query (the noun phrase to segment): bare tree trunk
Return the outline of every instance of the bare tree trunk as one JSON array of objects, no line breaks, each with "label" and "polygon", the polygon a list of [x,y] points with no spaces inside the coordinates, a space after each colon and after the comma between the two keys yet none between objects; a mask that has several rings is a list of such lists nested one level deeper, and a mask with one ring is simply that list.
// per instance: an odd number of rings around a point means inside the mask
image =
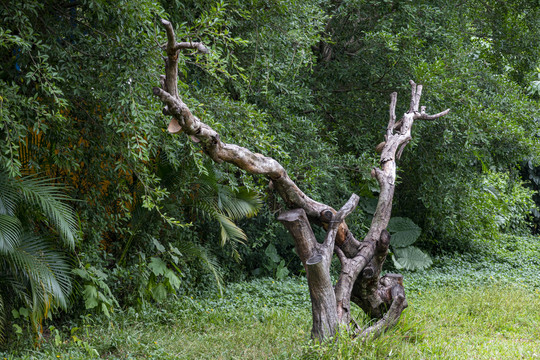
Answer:
[{"label": "bare tree trunk", "polygon": [[[312,337],[321,341],[333,337],[341,324],[348,328],[351,322],[350,301],[354,302],[373,318],[379,319],[375,324],[365,329],[355,328],[355,333],[365,339],[376,336],[397,323],[403,310],[407,307],[402,276],[398,274],[387,274],[381,278],[380,274],[388,251],[390,236],[386,229],[390,218],[396,178],[396,161],[401,155],[405,146],[411,139],[411,128],[414,120],[419,119],[431,120],[446,115],[449,110],[433,115],[425,114],[425,107],[419,108],[422,86],[411,81],[411,100],[409,109],[397,124],[395,112],[397,93],[391,94],[390,118],[384,142],[376,148],[381,152],[380,167],[372,169],[372,176],[376,178],[380,186],[379,199],[369,231],[362,242],[358,241],[349,230],[344,220],[357,206],[359,198],[354,194],[338,213],[331,207],[313,200],[303,193],[289,177],[283,167],[275,160],[236,145],[222,142],[217,132],[199,120],[179,97],[177,87],[177,72],[178,52],[185,49],[192,49],[205,53],[209,51],[202,43],[176,42],[171,22],[161,20],[167,32],[168,42],[162,47],[167,53],[165,71],[167,75],[161,77],[161,88],[155,87],[152,91],[164,104],[163,114],[173,116],[168,128],[171,133],[185,132],[194,141],[200,143],[203,151],[217,163],[227,162],[251,173],[264,175],[268,177],[276,190],[291,210],[282,213],[278,218],[293,236],[297,252],[306,270],[312,306],[313,323]],[[329,269],[334,252],[342,263],[342,270],[337,285],[333,286],[330,278]],[[328,231],[325,240],[321,245],[316,241],[310,223],[322,226]]]}]

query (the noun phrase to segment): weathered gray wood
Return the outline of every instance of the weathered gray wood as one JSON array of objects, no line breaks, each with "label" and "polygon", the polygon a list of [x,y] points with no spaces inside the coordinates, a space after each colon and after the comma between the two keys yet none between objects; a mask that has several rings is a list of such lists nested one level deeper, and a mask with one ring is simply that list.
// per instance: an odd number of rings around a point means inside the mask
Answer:
[{"label": "weathered gray wood", "polygon": [[384,229],[376,246],[375,254],[367,266],[362,271],[358,280],[356,281],[352,290],[351,300],[357,304],[366,314],[372,318],[381,318],[390,304],[383,301],[379,295],[378,291],[379,285],[379,277],[385,260],[387,255],[390,242],[390,234]]},{"label": "weathered gray wood", "polygon": [[313,322],[312,331],[312,338],[322,341],[333,336],[337,330],[338,320],[336,312],[336,303],[335,296],[329,272],[329,268],[332,254],[333,253],[325,250],[322,244],[318,244],[315,237],[305,212],[303,209],[294,209],[281,214],[277,219],[286,227],[293,237],[295,244],[296,251],[305,267],[312,306],[312,318]]},{"label": "weathered gray wood", "polygon": [[311,334],[312,338],[322,342],[332,337],[336,334],[338,327],[338,319],[336,309],[336,299],[330,276],[329,269],[331,258],[326,256],[318,255],[322,260],[318,262],[307,266],[307,276],[312,306],[312,321],[313,321]]},{"label": "weathered gray wood", "polygon": [[307,262],[312,256],[316,254],[316,249],[317,241],[305,212],[303,209],[294,209],[281,213],[278,218],[278,219],[287,229],[294,239],[296,252],[305,267]]},{"label": "weathered gray wood", "polygon": [[380,320],[373,325],[362,330],[358,333],[359,339],[368,340],[371,338],[377,337],[390,328],[396,325],[400,317],[403,310],[408,306],[405,296],[403,284],[403,277],[399,274],[388,274],[380,279],[380,286],[378,290],[378,296],[383,300],[385,304],[391,304],[389,309],[384,314]]},{"label": "weathered gray wood", "polygon": [[[401,275],[389,274],[379,279],[380,273],[388,251],[389,235],[386,229],[390,220],[396,177],[396,162],[411,139],[412,125],[415,119],[432,120],[448,114],[449,109],[434,115],[427,115],[424,107],[419,107],[423,87],[411,81],[411,98],[408,112],[397,122],[395,112],[398,94],[392,93],[390,101],[389,121],[384,140],[376,148],[381,153],[380,166],[372,170],[372,176],[377,179],[380,186],[379,198],[370,228],[362,242],[358,241],[349,230],[344,220],[357,205],[358,197],[354,194],[339,212],[328,206],[310,198],[292,181],[283,167],[275,160],[234,144],[224,143],[217,132],[194,116],[187,105],[179,98],[177,88],[178,52],[185,49],[192,49],[204,53],[210,51],[203,44],[194,42],[176,42],[172,26],[167,20],[162,20],[169,41],[163,47],[167,54],[165,74],[160,80],[161,87],[154,88],[153,92],[165,105],[162,113],[173,116],[168,128],[171,133],[184,133],[200,145],[203,151],[217,163],[227,162],[253,174],[260,174],[268,177],[273,187],[291,210],[282,213],[278,218],[293,236],[297,253],[306,270],[312,304],[313,322],[312,337],[321,341],[334,336],[339,324],[348,326],[351,321],[350,304],[351,299],[371,316],[380,319],[375,325],[358,332],[361,338],[366,339],[378,335],[386,329],[396,324],[403,310],[407,305]],[[329,273],[329,269],[334,250],[341,262],[342,269],[338,282],[333,288]],[[328,232],[323,244],[317,243],[309,221],[324,227]]]}]

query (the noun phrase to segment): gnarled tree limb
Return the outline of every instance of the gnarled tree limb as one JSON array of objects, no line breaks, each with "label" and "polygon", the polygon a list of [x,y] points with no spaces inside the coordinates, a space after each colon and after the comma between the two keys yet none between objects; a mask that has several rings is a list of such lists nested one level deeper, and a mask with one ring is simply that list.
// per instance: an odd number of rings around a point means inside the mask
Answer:
[{"label": "gnarled tree limb", "polygon": [[[396,162],[411,139],[411,127],[415,119],[433,120],[447,114],[449,109],[434,115],[425,114],[425,107],[419,107],[423,87],[411,81],[411,98],[408,112],[397,122],[395,112],[398,94],[392,93],[390,101],[389,121],[385,136],[385,141],[376,147],[381,154],[379,167],[372,169],[372,176],[377,179],[380,186],[379,198],[370,228],[362,242],[357,241],[343,219],[355,209],[359,198],[354,194],[339,212],[327,205],[313,200],[300,190],[290,178],[284,168],[275,160],[237,145],[224,143],[217,132],[194,116],[187,105],[179,97],[177,88],[178,52],[185,49],[195,49],[206,54],[208,50],[203,44],[192,42],[176,42],[174,31],[169,21],[161,20],[167,34],[167,44],[163,47],[167,54],[165,74],[160,81],[162,87],[154,87],[153,92],[165,105],[162,113],[173,116],[168,128],[171,133],[185,132],[194,141],[200,143],[203,151],[217,163],[227,162],[251,173],[265,175],[271,180],[273,187],[292,210],[282,213],[278,218],[287,228],[295,240],[296,251],[306,269],[312,302],[313,322],[312,336],[322,341],[334,335],[340,323],[348,326],[351,321],[350,312],[350,300],[354,302],[372,317],[379,319],[374,325],[358,332],[363,339],[375,336],[396,323],[407,304],[401,274],[388,274],[379,279],[391,239],[386,229],[390,218],[396,178]],[[334,250],[342,264],[341,274],[334,289],[330,280],[329,269]],[[316,240],[310,225],[310,221],[323,226],[327,231],[326,239],[320,245]]]}]

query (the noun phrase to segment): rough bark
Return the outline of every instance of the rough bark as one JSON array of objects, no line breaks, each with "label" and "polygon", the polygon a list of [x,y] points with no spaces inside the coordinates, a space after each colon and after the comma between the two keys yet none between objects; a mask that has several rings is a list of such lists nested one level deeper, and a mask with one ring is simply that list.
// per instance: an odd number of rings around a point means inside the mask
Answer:
[{"label": "rough bark", "polygon": [[282,213],[278,218],[293,236],[297,253],[305,267],[312,305],[312,316],[313,320],[312,337],[321,341],[334,335],[341,318],[337,312],[336,298],[329,271],[334,249],[336,236],[338,232],[338,228],[346,216],[354,210],[358,203],[359,197],[353,194],[349,200],[340,211],[331,216],[330,225],[323,243],[319,244],[316,239],[304,209],[295,209]]},{"label": "rough bark", "polygon": [[[172,25],[166,20],[161,21],[167,32],[167,43],[163,47],[167,54],[165,65],[165,76],[161,76],[161,87],[154,87],[153,92],[164,104],[163,114],[173,116],[168,128],[171,133],[185,132],[193,141],[199,143],[204,152],[217,163],[227,162],[253,174],[259,174],[268,177],[274,188],[291,210],[282,213],[278,218],[293,236],[297,252],[306,270],[312,305],[313,322],[312,337],[321,341],[333,337],[340,323],[347,327],[351,324],[350,307],[351,299],[372,317],[379,319],[375,324],[365,329],[353,329],[363,339],[377,336],[396,323],[407,304],[401,274],[387,274],[380,279],[381,269],[387,254],[390,238],[386,228],[390,219],[396,176],[396,159],[400,158],[404,148],[411,139],[411,127],[415,119],[432,120],[447,114],[449,110],[433,115],[426,114],[425,107],[418,108],[423,87],[411,81],[411,100],[409,109],[397,123],[395,112],[397,93],[391,94],[390,117],[384,141],[376,148],[381,152],[380,167],[372,169],[372,176],[376,178],[380,186],[379,199],[369,231],[362,242],[358,241],[349,230],[343,219],[355,209],[359,198],[354,194],[339,212],[327,205],[316,201],[305,195],[290,178],[284,168],[275,160],[234,144],[224,143],[217,132],[194,116],[178,95],[177,80],[178,52],[188,48],[205,53],[209,51],[202,43],[176,42]],[[342,270],[337,284],[333,288],[328,270],[335,251],[341,262]],[[325,240],[321,245],[316,241],[310,222],[324,227],[328,231]]]}]

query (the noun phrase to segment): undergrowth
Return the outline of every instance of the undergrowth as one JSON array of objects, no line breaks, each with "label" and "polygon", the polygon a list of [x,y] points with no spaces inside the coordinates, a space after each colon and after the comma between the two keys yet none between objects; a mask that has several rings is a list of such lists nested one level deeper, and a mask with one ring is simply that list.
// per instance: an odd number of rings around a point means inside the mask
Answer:
[{"label": "undergrowth", "polygon": [[[311,307],[305,278],[291,278],[279,281],[268,278],[229,284],[221,297],[214,293],[194,293],[142,308],[129,308],[115,312],[110,318],[89,314],[75,321],[46,329],[40,347],[33,347],[32,337],[22,334],[9,345],[9,351],[0,352],[0,359],[83,359],[94,358],[117,359],[389,359],[540,359],[540,266],[537,257],[540,247],[536,238],[507,237],[496,245],[497,251],[491,251],[489,244],[475,254],[449,254],[436,257],[433,267],[427,271],[403,273],[409,306],[403,314],[398,325],[379,338],[365,343],[350,338],[345,332],[341,332],[336,340],[320,345],[310,341]],[[368,324],[359,308],[353,307],[352,314],[358,322]]]}]

